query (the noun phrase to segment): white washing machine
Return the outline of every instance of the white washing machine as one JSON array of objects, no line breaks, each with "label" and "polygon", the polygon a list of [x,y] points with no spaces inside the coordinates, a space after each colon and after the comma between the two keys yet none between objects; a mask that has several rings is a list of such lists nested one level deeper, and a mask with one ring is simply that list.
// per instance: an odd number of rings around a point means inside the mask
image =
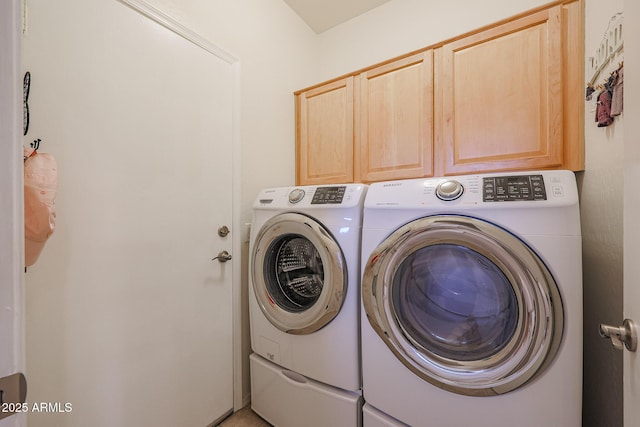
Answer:
[{"label": "white washing machine", "polygon": [[362,400],[359,340],[360,302],[360,244],[363,206],[367,186],[360,184],[289,187],[262,190],[255,202],[250,242],[249,297],[252,355],[250,359],[252,400],[252,409],[278,427],[294,426],[360,425]]},{"label": "white washing machine", "polygon": [[582,352],[582,275],[580,219],[575,175],[567,170],[489,174],[378,183],[370,185],[364,208],[362,248],[362,332],[363,394],[366,404],[412,427],[496,427],[581,426]]}]

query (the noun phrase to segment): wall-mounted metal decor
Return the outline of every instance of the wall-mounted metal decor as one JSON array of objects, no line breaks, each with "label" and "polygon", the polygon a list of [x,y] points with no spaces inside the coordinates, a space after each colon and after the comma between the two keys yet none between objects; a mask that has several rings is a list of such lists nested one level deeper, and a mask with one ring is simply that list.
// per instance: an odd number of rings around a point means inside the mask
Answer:
[{"label": "wall-mounted metal decor", "polygon": [[[612,16],[601,41],[593,56],[587,58],[586,67],[589,78],[585,93],[587,102],[595,96],[595,121],[598,127],[605,127],[612,124],[616,116],[622,114],[623,106],[623,31],[623,16],[621,11]],[[605,70],[609,71],[609,75],[604,75]],[[616,60],[618,63],[614,69]],[[600,83],[595,83],[601,79]]]},{"label": "wall-mounted metal decor", "polygon": [[587,84],[594,85],[600,74],[604,69],[617,54],[622,51],[623,45],[623,13],[619,12],[612,16],[600,44],[592,56],[587,58],[587,75],[590,77]]}]

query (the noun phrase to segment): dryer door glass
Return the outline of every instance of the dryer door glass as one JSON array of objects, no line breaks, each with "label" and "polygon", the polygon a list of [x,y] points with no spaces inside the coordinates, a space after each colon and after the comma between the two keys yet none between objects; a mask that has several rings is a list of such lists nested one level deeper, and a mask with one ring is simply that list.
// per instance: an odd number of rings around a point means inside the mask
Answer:
[{"label": "dryer door glass", "polygon": [[552,362],[561,342],[564,328],[564,314],[560,292],[552,275],[543,262],[525,242],[502,228],[479,219],[454,215],[437,215],[416,220],[400,228],[387,237],[370,256],[363,272],[362,298],[367,320],[396,357],[418,376],[446,390],[465,395],[484,396],[507,393],[535,378]]},{"label": "dryer door glass", "polygon": [[392,288],[392,299],[399,324],[415,345],[447,358],[467,361],[483,359],[496,353],[507,345],[515,331],[518,319],[518,309],[515,292],[504,273],[485,256],[464,246],[447,244],[436,244],[418,250],[406,257],[397,270]]}]

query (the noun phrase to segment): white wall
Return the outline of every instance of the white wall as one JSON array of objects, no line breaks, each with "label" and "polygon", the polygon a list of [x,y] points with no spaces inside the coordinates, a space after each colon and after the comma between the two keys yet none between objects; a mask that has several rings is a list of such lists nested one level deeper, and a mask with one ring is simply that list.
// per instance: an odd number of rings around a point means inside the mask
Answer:
[{"label": "white wall", "polygon": [[[547,3],[545,0],[489,0],[481,2],[473,0],[426,1],[422,0],[392,0],[369,12],[331,29],[320,35],[320,45],[319,49],[320,78],[326,80],[430,45],[509,17]],[[309,80],[308,86],[317,82]]]}]

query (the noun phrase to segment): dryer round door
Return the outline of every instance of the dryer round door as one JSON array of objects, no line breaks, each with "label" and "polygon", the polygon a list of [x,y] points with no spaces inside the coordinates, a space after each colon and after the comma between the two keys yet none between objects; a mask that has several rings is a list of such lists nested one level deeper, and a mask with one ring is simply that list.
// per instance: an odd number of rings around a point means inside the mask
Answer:
[{"label": "dryer round door", "polygon": [[252,275],[255,297],[266,318],[277,328],[290,334],[308,334],[318,330],[326,325],[337,316],[346,296],[347,288],[347,273],[343,254],[338,244],[332,236],[320,223],[305,215],[293,213],[285,213],[273,217],[262,226],[255,239],[252,256]]},{"label": "dryer round door", "polygon": [[507,393],[521,386],[540,374],[553,359],[560,345],[563,331],[563,309],[559,290],[550,272],[536,253],[519,238],[497,226],[482,220],[462,216],[442,215],[415,220],[392,233],[371,255],[364,270],[362,288],[363,305],[370,324],[398,359],[418,376],[441,388],[463,395],[487,396]]}]

